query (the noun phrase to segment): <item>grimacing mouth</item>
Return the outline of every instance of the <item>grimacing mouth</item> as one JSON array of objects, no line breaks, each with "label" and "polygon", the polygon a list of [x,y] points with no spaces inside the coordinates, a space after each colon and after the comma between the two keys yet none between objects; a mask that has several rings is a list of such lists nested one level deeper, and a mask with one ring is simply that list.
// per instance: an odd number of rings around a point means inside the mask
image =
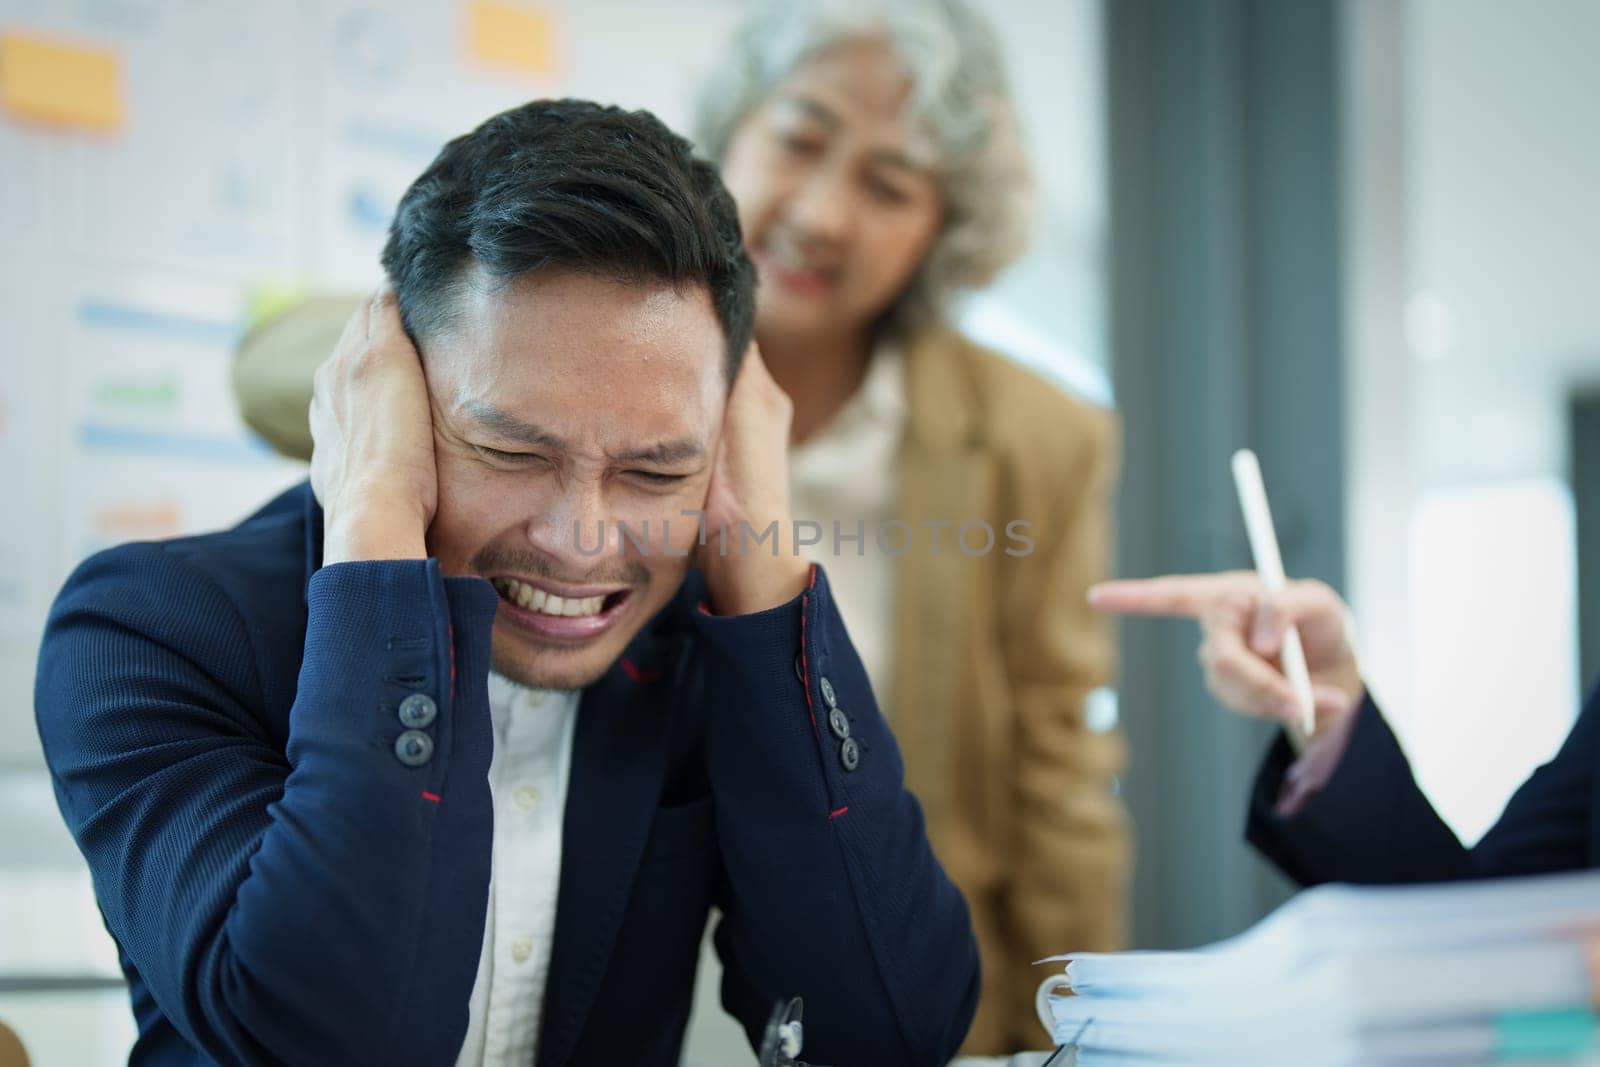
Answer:
[{"label": "grimacing mouth", "polygon": [[578,617],[599,615],[614,609],[630,596],[632,590],[625,588],[587,590],[579,589],[563,594],[532,581],[505,576],[493,576],[489,580],[501,597],[510,603],[529,611],[552,616]]}]

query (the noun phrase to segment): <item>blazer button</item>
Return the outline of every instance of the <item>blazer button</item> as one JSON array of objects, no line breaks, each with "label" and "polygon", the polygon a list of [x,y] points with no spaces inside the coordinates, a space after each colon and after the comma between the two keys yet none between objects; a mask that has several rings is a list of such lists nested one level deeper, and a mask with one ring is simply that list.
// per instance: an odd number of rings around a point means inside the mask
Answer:
[{"label": "blazer button", "polygon": [[833,686],[830,680],[825,676],[820,678],[820,685],[821,691],[824,701],[829,708],[833,708],[837,706],[837,697]]},{"label": "blazer button", "polygon": [[397,738],[394,747],[395,753],[400,762],[409,767],[420,767],[430,762],[434,749],[434,742],[430,736],[417,730],[407,730]]},{"label": "blazer button", "polygon": [[411,729],[422,729],[432,724],[437,716],[437,705],[431,697],[422,693],[413,693],[405,698],[399,706],[398,716],[401,723]]},{"label": "blazer button", "polygon": [[828,720],[830,729],[835,736],[842,741],[850,737],[850,727],[848,717],[843,709],[836,706],[829,711]]},{"label": "blazer button", "polygon": [[840,760],[842,765],[847,772],[854,771],[859,764],[860,758],[859,745],[853,737],[848,737],[843,740],[840,749]]},{"label": "blazer button", "polygon": [[805,683],[805,678],[802,655],[797,653],[793,661],[794,672],[797,679],[803,686]]}]

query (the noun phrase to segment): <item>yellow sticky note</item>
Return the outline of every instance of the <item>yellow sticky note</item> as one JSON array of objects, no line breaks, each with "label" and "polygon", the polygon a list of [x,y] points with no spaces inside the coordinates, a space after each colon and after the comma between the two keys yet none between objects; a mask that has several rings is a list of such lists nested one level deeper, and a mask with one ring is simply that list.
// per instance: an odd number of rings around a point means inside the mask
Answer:
[{"label": "yellow sticky note", "polygon": [[468,0],[466,15],[467,52],[472,59],[486,66],[526,75],[547,77],[554,73],[555,55],[551,20],[549,14],[537,8],[495,0]]},{"label": "yellow sticky note", "polygon": [[122,128],[125,114],[120,57],[113,47],[51,39],[29,31],[10,29],[0,31],[0,107],[16,118],[69,128],[114,133]]}]

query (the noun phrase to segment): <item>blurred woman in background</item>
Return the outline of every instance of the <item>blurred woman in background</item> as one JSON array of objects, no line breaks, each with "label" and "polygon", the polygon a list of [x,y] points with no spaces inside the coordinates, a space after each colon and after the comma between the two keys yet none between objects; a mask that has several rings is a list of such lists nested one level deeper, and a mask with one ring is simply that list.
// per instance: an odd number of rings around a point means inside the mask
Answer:
[{"label": "blurred woman in background", "polygon": [[[1032,187],[999,47],[992,29],[962,3],[845,3],[783,5],[747,22],[704,93],[696,134],[699,146],[721,165],[759,273],[757,336],[767,366],[794,401],[793,513],[823,523],[827,565],[852,635],[902,747],[909,783],[924,805],[935,851],[969,902],[983,955],[984,991],[966,1051],[1002,1054],[1043,1044],[1031,1006],[1031,961],[1063,951],[1122,947],[1129,861],[1126,822],[1111,785],[1123,761],[1119,738],[1086,728],[1084,698],[1111,677],[1110,638],[1085,605],[1087,588],[1106,567],[1114,432],[1112,419],[956,333],[947,317],[958,293],[983,286],[1023,251]],[[955,542],[961,524],[980,519],[999,532],[1014,518],[1030,522],[1031,555],[967,557]],[[874,543],[860,556],[848,542],[833,552],[833,523],[850,532],[864,518],[868,532],[887,519],[907,522],[915,533],[910,551],[892,559]]]},{"label": "blurred woman in background", "polygon": [[[721,165],[760,277],[756,334],[767,367],[793,400],[792,509],[824,530],[816,555],[828,569],[847,625],[905,757],[907,782],[923,803],[935,852],[968,900],[983,959],[984,993],[964,1051],[998,1055],[1046,1044],[1034,1014],[1032,961],[1056,953],[1124,946],[1131,846],[1126,818],[1113,786],[1125,759],[1120,735],[1088,728],[1085,698],[1112,677],[1110,632],[1086,604],[1087,589],[1107,573],[1116,430],[1112,417],[960,335],[948,319],[955,298],[988,282],[1023,251],[1033,188],[995,33],[961,2],[825,2],[774,6],[744,24],[704,90],[696,134],[702,150]],[[309,453],[302,426],[312,367],[333,347],[345,314],[325,301],[279,317],[247,337],[237,374],[245,416],[285,451]],[[906,524],[881,543],[874,532],[894,520]],[[983,554],[981,533],[979,521],[999,537]],[[1006,539],[1014,520],[1032,545]]]}]

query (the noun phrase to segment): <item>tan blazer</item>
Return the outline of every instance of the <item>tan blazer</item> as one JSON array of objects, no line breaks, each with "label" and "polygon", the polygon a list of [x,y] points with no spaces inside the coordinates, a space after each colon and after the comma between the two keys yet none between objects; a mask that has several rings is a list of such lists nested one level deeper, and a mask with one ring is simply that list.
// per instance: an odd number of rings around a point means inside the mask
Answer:
[{"label": "tan blazer", "polygon": [[[1033,989],[1050,969],[1030,965],[1040,957],[1076,950],[1110,950],[1125,946],[1131,860],[1130,824],[1112,785],[1127,759],[1121,734],[1090,732],[1083,717],[1086,694],[1110,682],[1115,667],[1110,627],[1087,606],[1086,589],[1110,572],[1110,506],[1116,462],[1116,423],[1111,413],[1075,400],[1034,374],[950,331],[938,331],[908,346],[908,427],[899,458],[900,518],[913,522],[922,517],[962,522],[983,518],[997,531],[997,550],[977,559],[919,539],[897,569],[891,723],[904,754],[908,784],[924,805],[934,850],[967,898],[980,944],[985,988],[964,1052],[998,1054],[1047,1044],[1033,1009]],[[1024,519],[1036,547],[1024,558],[1004,554],[1006,523]]]},{"label": "tan blazer", "polygon": [[[896,563],[890,719],[904,756],[908,785],[921,800],[935,852],[967,899],[980,946],[985,988],[964,1051],[995,1055],[1048,1044],[1033,1010],[1033,988],[1050,969],[1030,966],[1038,958],[1073,950],[1111,950],[1125,945],[1131,845],[1127,817],[1111,786],[1126,761],[1121,734],[1090,732],[1084,722],[1084,697],[1113,677],[1110,627],[1086,606],[1086,589],[1109,570],[1110,497],[1115,477],[1116,425],[1111,413],[1073,399],[1034,374],[946,329],[906,345],[907,426],[898,461],[896,516],[914,527],[913,548]],[[355,302],[320,298],[270,321],[246,337],[235,365],[235,385],[245,419],[284,453],[306,459],[311,449],[305,415],[313,369],[331,351]],[[952,543],[962,522],[985,520],[996,533],[996,545],[986,556],[968,557]],[[1015,519],[1027,522],[1034,549],[1024,557],[1007,556],[1006,526]],[[947,519],[937,556],[919,521]]]}]

